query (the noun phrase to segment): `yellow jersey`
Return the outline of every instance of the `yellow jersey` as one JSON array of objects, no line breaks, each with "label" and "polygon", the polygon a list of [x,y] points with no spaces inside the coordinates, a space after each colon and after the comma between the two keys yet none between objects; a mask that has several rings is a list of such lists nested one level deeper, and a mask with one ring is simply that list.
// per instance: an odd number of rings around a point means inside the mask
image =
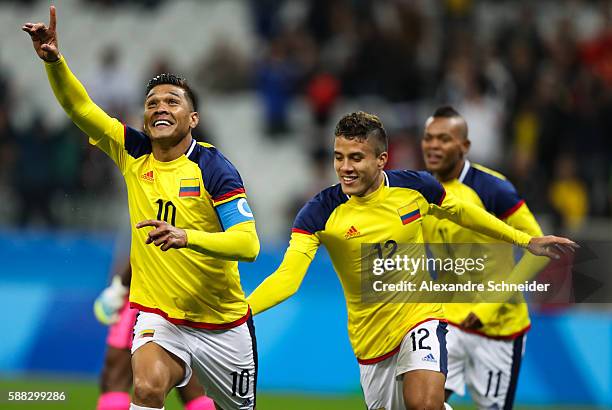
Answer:
[{"label": "yellow jersey", "polygon": [[445,318],[440,303],[363,303],[361,283],[362,261],[367,256],[362,253],[362,244],[382,244],[391,241],[396,243],[415,244],[423,243],[422,221],[424,216],[430,213],[449,218],[485,231],[511,242],[526,246],[532,237],[513,230],[481,210],[455,201],[432,176],[424,172],[392,170],[384,172],[384,181],[377,190],[363,197],[345,195],[339,184],[322,191],[307,203],[297,215],[292,230],[291,240],[284,259],[277,271],[266,279],[248,298],[249,303],[256,314],[286,299],[297,290],[320,244],[327,248],[334,268],[342,285],[348,312],[348,333],[355,355],[360,363],[367,364],[383,360],[397,352],[402,340],[408,331],[424,321]]},{"label": "yellow jersey", "polygon": [[[486,210],[509,225],[533,236],[542,236],[541,230],[527,206],[514,187],[503,175],[477,164],[472,164],[466,160],[459,177],[442,183],[445,190],[461,200],[475,205]],[[445,316],[450,323],[457,326],[472,312],[476,314],[484,325],[479,330],[466,330],[494,338],[510,339],[521,335],[528,331],[530,324],[527,305],[520,294],[520,303],[444,303]],[[485,259],[484,279],[487,274],[510,274],[515,264],[512,246],[503,246],[501,241],[471,230],[467,230],[451,221],[425,216],[423,224],[425,240],[430,243],[463,244],[471,243],[490,244],[493,250],[486,253],[490,256]],[[537,258],[541,262],[546,263],[546,258]]]},{"label": "yellow jersey", "polygon": [[[243,182],[237,170],[214,146],[192,140],[188,150],[174,161],[162,162],[154,158],[150,139],[144,132],[125,125],[110,117],[90,100],[84,88],[73,75],[62,57],[56,62],[46,64],[49,80],[57,98],[73,121],[89,136],[89,142],[104,151],[117,165],[125,179],[132,230],[131,247],[132,276],[130,294],[131,306],[140,310],[160,314],[172,323],[208,329],[226,329],[243,323],[248,319],[249,309],[240,282],[237,259],[254,259],[259,249],[254,226],[254,219],[247,203]],[[188,248],[163,250],[153,245],[145,243],[149,229],[136,229],[136,223],[151,219],[163,220],[187,232]]]}]

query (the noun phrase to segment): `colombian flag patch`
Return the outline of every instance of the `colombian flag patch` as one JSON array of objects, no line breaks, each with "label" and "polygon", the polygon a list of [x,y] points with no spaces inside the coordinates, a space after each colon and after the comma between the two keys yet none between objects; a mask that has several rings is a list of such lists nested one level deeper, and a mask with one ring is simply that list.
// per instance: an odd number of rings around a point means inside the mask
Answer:
[{"label": "colombian flag patch", "polygon": [[153,337],[155,332],[153,329],[146,329],[140,332],[140,337]]},{"label": "colombian flag patch", "polygon": [[416,203],[415,203],[402,207],[397,210],[403,225],[405,225],[418,219],[421,218],[420,209]]},{"label": "colombian flag patch", "polygon": [[198,178],[191,178],[189,179],[181,179],[180,182],[179,197],[200,197],[200,184]]}]

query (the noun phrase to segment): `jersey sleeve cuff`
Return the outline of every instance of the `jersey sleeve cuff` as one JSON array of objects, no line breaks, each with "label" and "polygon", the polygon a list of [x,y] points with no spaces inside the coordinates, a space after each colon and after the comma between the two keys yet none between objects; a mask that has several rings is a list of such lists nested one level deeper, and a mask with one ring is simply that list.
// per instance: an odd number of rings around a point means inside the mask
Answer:
[{"label": "jersey sleeve cuff", "polygon": [[50,62],[43,60],[44,61],[44,65],[47,66],[51,67],[65,62],[65,60],[62,54],[60,53],[58,60]]},{"label": "jersey sleeve cuff", "polygon": [[533,237],[530,235],[520,231],[518,231],[519,233],[517,239],[517,245],[518,245],[524,248],[527,248],[530,242]]}]

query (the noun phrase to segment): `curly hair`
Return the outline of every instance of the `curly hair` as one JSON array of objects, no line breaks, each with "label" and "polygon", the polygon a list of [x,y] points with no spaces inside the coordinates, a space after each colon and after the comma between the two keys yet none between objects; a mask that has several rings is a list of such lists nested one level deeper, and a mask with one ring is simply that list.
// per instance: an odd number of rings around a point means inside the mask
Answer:
[{"label": "curly hair", "polygon": [[388,150],[388,137],[381,121],[378,116],[361,111],[345,114],[339,121],[335,128],[335,136],[345,138],[350,140],[355,139],[361,142],[373,138],[375,145],[375,151],[377,156]]},{"label": "curly hair", "polygon": [[194,111],[198,111],[198,101],[197,97],[190,87],[186,80],[183,78],[174,74],[167,73],[163,73],[154,77],[147,83],[145,95],[148,95],[151,90],[155,87],[159,85],[167,84],[176,86],[183,89],[186,95],[192,106]]}]

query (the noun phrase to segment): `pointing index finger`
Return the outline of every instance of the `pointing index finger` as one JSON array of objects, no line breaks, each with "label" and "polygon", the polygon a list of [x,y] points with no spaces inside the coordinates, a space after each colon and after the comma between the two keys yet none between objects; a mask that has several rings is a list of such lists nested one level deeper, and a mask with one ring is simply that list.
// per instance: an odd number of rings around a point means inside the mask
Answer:
[{"label": "pointing index finger", "polygon": [[55,31],[56,29],[56,9],[54,5],[51,5],[50,8],[50,19],[49,28],[51,31]]},{"label": "pointing index finger", "polygon": [[161,225],[162,221],[152,220],[144,220],[146,221],[142,221],[136,224],[136,228],[140,229],[141,228],[148,226],[158,227]]}]

